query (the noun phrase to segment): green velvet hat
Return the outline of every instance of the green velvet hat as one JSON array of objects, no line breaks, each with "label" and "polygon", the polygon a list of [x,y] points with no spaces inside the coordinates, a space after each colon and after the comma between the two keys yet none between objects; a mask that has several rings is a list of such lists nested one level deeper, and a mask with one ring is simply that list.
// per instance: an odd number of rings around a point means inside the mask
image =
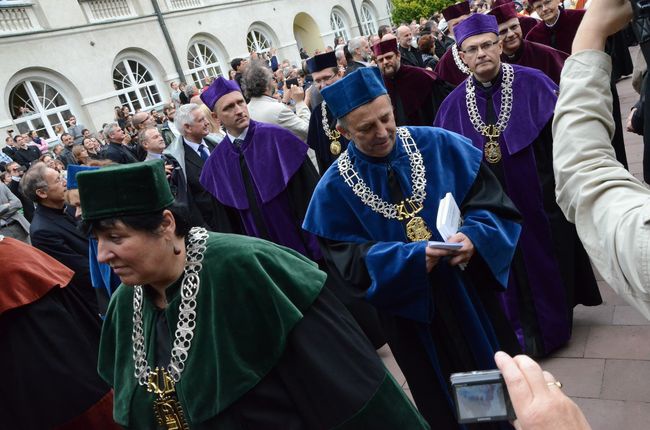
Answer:
[{"label": "green velvet hat", "polygon": [[137,215],[150,213],[158,211],[171,205],[174,200],[166,177],[163,160],[153,160],[145,162],[122,165],[109,166],[98,170],[81,172],[77,174],[77,178],[83,221],[93,220],[131,215]]}]

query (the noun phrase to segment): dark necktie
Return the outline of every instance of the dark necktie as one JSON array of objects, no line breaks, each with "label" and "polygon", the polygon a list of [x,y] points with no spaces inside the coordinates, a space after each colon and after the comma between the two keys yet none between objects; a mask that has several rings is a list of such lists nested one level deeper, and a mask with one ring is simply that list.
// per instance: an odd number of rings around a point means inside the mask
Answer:
[{"label": "dark necktie", "polygon": [[207,148],[204,144],[200,144],[199,146],[199,150],[200,156],[204,162],[208,160],[210,154]]},{"label": "dark necktie", "polygon": [[243,140],[243,139],[236,138],[233,142],[236,148],[240,148],[244,141]]}]

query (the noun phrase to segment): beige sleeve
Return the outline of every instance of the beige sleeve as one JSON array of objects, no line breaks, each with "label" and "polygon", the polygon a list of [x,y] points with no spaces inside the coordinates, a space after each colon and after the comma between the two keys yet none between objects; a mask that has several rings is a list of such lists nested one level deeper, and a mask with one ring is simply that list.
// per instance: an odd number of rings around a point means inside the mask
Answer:
[{"label": "beige sleeve", "polygon": [[650,319],[650,256],[648,250],[650,243],[650,192],[642,182],[635,178],[616,161],[611,139],[614,129],[612,113],[612,96],[610,88],[611,58],[601,51],[588,50],[576,53],[566,61],[561,77],[560,94],[556,108],[553,125],[554,147],[554,164],[557,202],[570,222],[575,223],[579,236],[595,266],[605,279],[618,293]]},{"label": "beige sleeve", "polygon": [[284,105],[282,110],[280,111],[278,119],[278,125],[289,130],[303,141],[306,141],[308,133],[310,114],[309,110],[305,104],[302,102],[296,104],[296,114],[288,107]]}]

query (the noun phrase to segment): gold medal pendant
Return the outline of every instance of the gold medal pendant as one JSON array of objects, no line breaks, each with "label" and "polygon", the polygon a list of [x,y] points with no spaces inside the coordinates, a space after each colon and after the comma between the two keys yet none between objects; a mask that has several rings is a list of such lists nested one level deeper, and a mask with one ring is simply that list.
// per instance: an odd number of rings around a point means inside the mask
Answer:
[{"label": "gold medal pendant", "polygon": [[189,427],[185,419],[183,410],[180,403],[177,399],[174,380],[166,369],[161,369],[157,367],[149,376],[147,391],[154,393],[157,397],[154,402],[154,412],[158,425],[167,430],[189,430]]},{"label": "gold medal pendant", "polygon": [[500,147],[497,141],[488,141],[484,146],[484,155],[487,162],[493,164],[497,163],[501,160],[502,156],[501,152]]},{"label": "gold medal pendant", "polygon": [[407,236],[411,242],[430,240],[432,234],[422,217],[413,217],[407,224],[406,228],[407,230]]},{"label": "gold medal pendant", "polygon": [[341,152],[342,147],[340,142],[337,140],[335,140],[331,142],[330,147],[330,152],[334,155],[339,155]]},{"label": "gold medal pendant", "polygon": [[498,163],[501,160],[502,156],[499,144],[498,139],[500,135],[500,131],[497,127],[493,125],[489,125],[484,128],[481,134],[489,139],[484,146],[484,154],[486,161],[492,164]]}]

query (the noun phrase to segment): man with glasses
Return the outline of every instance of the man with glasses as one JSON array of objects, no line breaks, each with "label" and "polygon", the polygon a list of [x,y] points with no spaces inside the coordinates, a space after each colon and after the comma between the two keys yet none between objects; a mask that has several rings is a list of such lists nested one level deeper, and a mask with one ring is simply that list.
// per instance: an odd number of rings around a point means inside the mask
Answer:
[{"label": "man with glasses", "polygon": [[505,63],[516,64],[541,70],[559,86],[560,76],[564,62],[568,56],[566,53],[541,44],[523,39],[523,31],[520,19],[517,13],[513,2],[509,2],[496,7],[488,13],[496,17],[499,28],[499,37],[502,42],[503,52],[501,59]]},{"label": "man with glasses", "polygon": [[397,126],[431,126],[440,105],[446,96],[453,90],[453,86],[438,78],[432,71],[417,67],[408,65],[402,62],[401,51],[398,47],[396,38],[392,35],[386,35],[383,41],[373,46],[377,64],[379,68],[392,103],[395,119]]},{"label": "man with glasses", "polygon": [[552,138],[551,127],[558,88],[556,84],[539,70],[501,62],[502,46],[498,36],[497,19],[492,15],[475,14],[456,27],[455,31],[462,59],[474,74],[447,97],[440,108],[435,124],[469,138],[474,146],[482,151],[485,164],[492,170],[523,217],[522,234],[512,263],[508,289],[500,296],[511,323],[518,336],[521,346],[528,355],[541,357],[566,344],[571,336],[572,310],[576,304],[597,305],[602,302],[589,260],[576,233],[574,225],[566,221],[555,201],[552,159]]},{"label": "man with glasses", "polygon": [[8,185],[9,190],[19,199],[22,205],[24,217],[31,223],[34,213],[34,203],[22,193],[20,186],[20,182],[24,173],[24,168],[14,161],[6,165],[6,170],[11,176],[11,181]]},{"label": "man with glasses", "polygon": [[66,182],[62,174],[38,161],[24,175],[21,181],[21,191],[29,198],[36,203],[36,207],[30,228],[30,233],[32,245],[54,258],[75,272],[73,283],[83,297],[85,302],[94,315],[98,315],[97,299],[91,282],[89,264],[89,246],[87,237],[77,228],[77,223],[73,215],[68,212],[65,204]]},{"label": "man with glasses", "polygon": [[[332,163],[337,159],[339,154],[347,148],[348,141],[340,135],[336,129],[336,120],[324,101],[315,106],[311,114],[306,144],[315,152],[319,172],[322,176]],[[335,52],[327,52],[313,57],[307,60],[307,68],[313,79],[313,84],[319,91],[339,80],[344,74],[338,66]]]}]

